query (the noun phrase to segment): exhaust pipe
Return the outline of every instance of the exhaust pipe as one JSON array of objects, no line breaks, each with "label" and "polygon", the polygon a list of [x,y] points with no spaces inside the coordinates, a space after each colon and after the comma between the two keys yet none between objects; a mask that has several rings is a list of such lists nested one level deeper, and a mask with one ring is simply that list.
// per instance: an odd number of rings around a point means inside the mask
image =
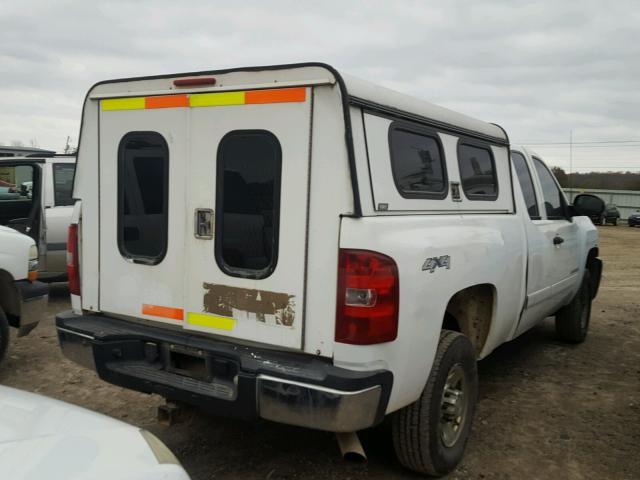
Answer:
[{"label": "exhaust pipe", "polygon": [[363,463],[367,461],[367,458],[357,433],[355,432],[348,432],[346,433],[336,433],[336,437],[343,459],[346,461],[357,463]]}]

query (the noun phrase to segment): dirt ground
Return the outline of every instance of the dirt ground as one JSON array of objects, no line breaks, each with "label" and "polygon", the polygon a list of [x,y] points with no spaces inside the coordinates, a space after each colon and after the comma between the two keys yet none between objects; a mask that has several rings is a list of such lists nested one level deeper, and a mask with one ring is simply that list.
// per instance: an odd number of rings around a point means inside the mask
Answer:
[{"label": "dirt ground", "polygon": [[[601,226],[601,253],[605,266],[603,282],[593,308],[589,338],[580,346],[566,346],[555,339],[553,321],[549,319],[520,338],[503,346],[480,363],[480,399],[471,439],[463,463],[448,478],[499,479],[543,478],[548,479],[640,479],[640,229]],[[361,436],[370,460],[365,465],[342,462],[334,437],[330,434],[265,422],[247,423],[195,413],[189,422],[163,428],[155,423],[156,407],[163,402],[159,397],[136,393],[103,383],[92,373],[63,358],[58,347],[53,318],[55,313],[69,308],[68,293],[64,285],[54,285],[47,317],[27,338],[12,337],[8,359],[0,368],[0,383],[43,394],[89,408],[153,431],[174,451],[194,480],[215,479],[296,479],[363,478],[394,479],[419,477],[403,469],[395,460],[384,427],[365,432]]]}]

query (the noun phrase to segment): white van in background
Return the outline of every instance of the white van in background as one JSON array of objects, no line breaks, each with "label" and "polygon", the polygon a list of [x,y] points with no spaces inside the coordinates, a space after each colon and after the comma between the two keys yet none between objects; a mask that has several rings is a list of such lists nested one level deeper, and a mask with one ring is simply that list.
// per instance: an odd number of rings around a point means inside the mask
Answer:
[{"label": "white van in background", "polygon": [[40,266],[39,279],[47,281],[66,281],[66,241],[73,208],[72,189],[75,166],[75,156],[57,155],[49,157],[14,157],[0,158],[0,225],[6,225],[30,236],[37,242],[40,253]]}]

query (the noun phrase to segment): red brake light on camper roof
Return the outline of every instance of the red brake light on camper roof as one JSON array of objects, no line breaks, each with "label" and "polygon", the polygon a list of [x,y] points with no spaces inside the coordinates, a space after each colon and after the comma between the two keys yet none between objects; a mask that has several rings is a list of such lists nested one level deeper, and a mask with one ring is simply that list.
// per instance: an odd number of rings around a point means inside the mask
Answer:
[{"label": "red brake light on camper roof", "polygon": [[174,86],[179,87],[202,86],[210,86],[215,85],[216,81],[215,77],[198,77],[194,78],[178,79],[173,81]]}]

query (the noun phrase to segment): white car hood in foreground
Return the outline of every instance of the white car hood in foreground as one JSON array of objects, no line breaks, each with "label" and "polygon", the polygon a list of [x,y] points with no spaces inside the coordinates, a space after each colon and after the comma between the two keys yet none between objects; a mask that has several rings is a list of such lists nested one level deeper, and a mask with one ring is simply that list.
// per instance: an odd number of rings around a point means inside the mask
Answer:
[{"label": "white car hood in foreground", "polygon": [[138,428],[100,414],[66,403],[11,388],[0,386],[0,479],[23,480],[166,480],[189,480],[188,476],[180,465],[172,463],[160,464]]}]

